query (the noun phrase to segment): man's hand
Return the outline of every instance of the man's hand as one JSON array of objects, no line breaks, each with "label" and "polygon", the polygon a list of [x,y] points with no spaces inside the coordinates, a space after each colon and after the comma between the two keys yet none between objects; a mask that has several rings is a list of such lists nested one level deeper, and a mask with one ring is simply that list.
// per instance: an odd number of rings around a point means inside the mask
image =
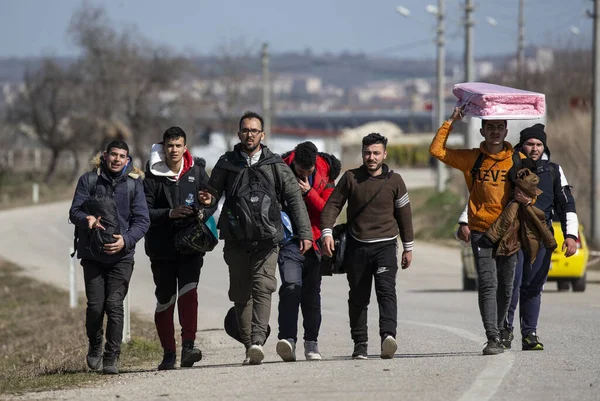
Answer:
[{"label": "man's hand", "polygon": [[312,246],[312,241],[310,240],[300,240],[300,250],[302,254],[305,254]]},{"label": "man's hand", "polygon": [[100,223],[101,217],[100,215],[97,219],[93,216],[90,215],[85,217],[88,223],[88,228],[91,230],[98,228],[99,229],[105,230],[105,229]]},{"label": "man's hand", "polygon": [[332,257],[335,249],[334,240],[332,236],[326,236],[321,238],[321,240],[323,247],[322,252],[325,256],[330,257]]},{"label": "man's hand", "polygon": [[532,198],[527,196],[520,188],[516,187],[514,190],[514,199],[518,202],[522,204],[527,206],[527,205],[531,204],[531,203],[533,199]]},{"label": "man's hand", "polygon": [[577,251],[577,246],[576,241],[572,238],[566,238],[563,243],[562,247],[562,251],[563,251],[565,256],[568,257],[573,256]]},{"label": "man's hand", "polygon": [[462,107],[455,107],[453,113],[450,118],[449,120],[451,124],[455,123],[457,121],[462,119],[463,115],[462,113],[464,109],[464,106],[460,106]]},{"label": "man's hand", "polygon": [[170,219],[179,219],[184,218],[193,214],[195,214],[194,213],[193,209],[189,206],[183,205],[182,205],[170,210],[169,215]]},{"label": "man's hand", "polygon": [[213,197],[209,192],[205,190],[202,190],[198,192],[198,199],[200,203],[201,204],[206,206],[211,205]]},{"label": "man's hand", "polygon": [[104,252],[109,255],[112,255],[117,253],[122,250],[125,244],[122,235],[114,234],[113,237],[118,239],[117,240],[117,241],[113,243],[103,245]]},{"label": "man's hand", "polygon": [[311,187],[307,177],[303,179],[299,177],[296,177],[302,193],[303,195],[310,191]]},{"label": "man's hand", "polygon": [[466,243],[469,243],[470,239],[470,230],[467,224],[460,224],[457,230],[456,234],[458,239]]},{"label": "man's hand", "polygon": [[401,267],[403,270],[408,268],[410,265],[412,261],[412,251],[403,251],[401,261]]}]

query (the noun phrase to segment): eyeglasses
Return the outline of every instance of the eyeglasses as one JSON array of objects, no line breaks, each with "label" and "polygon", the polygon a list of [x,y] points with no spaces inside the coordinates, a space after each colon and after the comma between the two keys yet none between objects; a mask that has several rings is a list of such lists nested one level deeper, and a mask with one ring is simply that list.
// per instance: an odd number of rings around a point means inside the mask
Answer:
[{"label": "eyeglasses", "polygon": [[252,133],[250,134],[256,135],[262,132],[262,130],[256,129],[243,128],[240,132],[243,134],[247,134]]}]

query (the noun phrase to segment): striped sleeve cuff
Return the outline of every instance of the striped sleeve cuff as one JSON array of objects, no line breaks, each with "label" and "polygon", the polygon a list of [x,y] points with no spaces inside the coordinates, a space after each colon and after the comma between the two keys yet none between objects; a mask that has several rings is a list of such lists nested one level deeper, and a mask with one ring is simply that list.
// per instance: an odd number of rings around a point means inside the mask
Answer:
[{"label": "striped sleeve cuff", "polygon": [[326,228],[321,231],[321,237],[326,237],[331,236],[331,237],[333,236],[331,228]]},{"label": "striped sleeve cuff", "polygon": [[414,241],[410,241],[408,242],[402,242],[404,251],[413,251]]},{"label": "striped sleeve cuff", "polygon": [[407,192],[405,195],[400,198],[395,200],[395,207],[397,208],[401,208],[405,206],[410,203],[409,196]]}]

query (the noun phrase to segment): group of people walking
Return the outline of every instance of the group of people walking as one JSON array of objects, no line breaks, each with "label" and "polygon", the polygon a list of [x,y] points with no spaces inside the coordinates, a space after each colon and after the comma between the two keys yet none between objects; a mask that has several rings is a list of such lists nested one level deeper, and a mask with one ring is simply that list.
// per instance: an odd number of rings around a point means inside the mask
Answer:
[{"label": "group of people walking", "polygon": [[[409,194],[402,177],[385,165],[387,138],[374,132],[362,138],[362,166],[341,173],[341,162],[333,155],[320,152],[312,142],[304,142],[280,156],[261,143],[265,136],[262,116],[248,111],[239,120],[238,144],[220,158],[208,176],[205,160],[193,157],[188,150],[186,133],[178,126],[166,129],[161,142],[152,146],[144,173],[134,166],[127,143],[115,139],[94,163],[94,169],[79,178],[70,211],[70,221],[76,226],[77,254],[83,267],[87,300],[86,329],[88,339],[87,366],[108,374],[117,374],[123,323],[123,303],[133,271],[135,244],[145,236],[145,251],[150,260],[157,301],[154,320],[164,354],[158,370],[175,369],[177,358],[174,316],[176,306],[181,326],[180,367],[191,367],[203,357],[196,343],[198,308],[197,288],[205,252],[184,252],[173,242],[178,231],[191,218],[207,222],[224,196],[217,225],[229,274],[228,296],[233,305],[231,313],[233,325],[226,331],[244,345],[243,364],[258,365],[264,358],[263,347],[270,331],[271,297],[277,289],[276,271],[280,272],[277,354],[286,362],[295,361],[298,338],[298,316],[302,310],[304,351],[306,360],[321,360],[318,339],[321,322],[321,279],[325,263],[330,263],[336,252],[335,221],[347,203],[347,242],[343,259],[349,286],[348,307],[354,359],[368,358],[367,312],[373,281],[379,307],[380,358],[392,358],[397,350],[396,334],[397,322],[396,276],[398,268],[405,269],[411,265],[414,240]],[[436,135],[429,150],[434,157],[464,172],[470,191],[468,217],[461,220],[459,236],[473,245],[479,279],[479,304],[488,342],[483,354],[496,354],[511,345],[514,310],[520,293],[523,349],[544,349],[536,334],[540,294],[547,275],[551,250],[541,247],[534,259],[519,249],[509,255],[497,255],[496,245],[485,239],[487,230],[513,198],[525,207],[542,208],[547,225],[556,209],[564,222],[566,255],[574,254],[578,223],[570,188],[560,167],[549,162],[544,127],[535,126],[521,133],[517,163],[514,148],[506,142],[506,121],[484,121],[481,132],[484,139],[479,149],[451,150],[445,144],[454,122],[462,117],[458,108]],[[543,194],[535,199],[516,188],[510,174],[526,155],[531,162],[527,165],[539,178]],[[91,212],[90,203],[110,199],[115,219],[111,219],[111,207],[104,214]],[[102,329],[105,314],[107,319],[105,336]]]}]

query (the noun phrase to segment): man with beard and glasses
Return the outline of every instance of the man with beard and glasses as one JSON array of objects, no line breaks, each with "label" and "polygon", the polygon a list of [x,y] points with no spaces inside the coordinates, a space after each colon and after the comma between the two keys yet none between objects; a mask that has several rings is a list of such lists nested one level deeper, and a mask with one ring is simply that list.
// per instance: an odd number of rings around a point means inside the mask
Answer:
[{"label": "man with beard and glasses", "polygon": [[233,150],[222,155],[211,173],[209,185],[216,190],[217,197],[226,196],[218,224],[220,236],[225,242],[223,250],[230,277],[229,298],[234,304],[236,317],[241,339],[246,349],[244,364],[259,365],[264,358],[263,345],[265,341],[271,308],[271,297],[277,286],[276,272],[279,246],[284,237],[281,213],[283,205],[296,225],[300,251],[303,255],[312,247],[312,234],[310,221],[300,188],[293,172],[280,157],[260,143],[265,136],[262,117],[254,112],[246,112],[240,119],[238,136],[240,141]]},{"label": "man with beard and glasses", "polygon": [[[480,132],[484,139],[479,148],[469,149],[448,149],[446,143],[454,123],[462,118],[462,109],[457,107],[450,118],[438,130],[430,146],[430,154],[442,162],[463,172],[470,194],[468,204],[468,226],[471,236],[471,241],[479,283],[478,294],[479,307],[487,339],[487,343],[483,350],[483,355],[495,355],[505,351],[500,339],[500,331],[510,304],[517,258],[517,254],[506,256],[495,255],[493,244],[486,240],[485,232],[500,215],[508,202],[513,196],[512,184],[516,174],[515,163],[526,156],[516,153],[511,144],[505,141],[508,132],[506,120],[483,120]],[[514,189],[514,200],[526,204],[531,202],[532,198],[528,197],[518,187]]]},{"label": "man with beard and glasses", "polygon": [[[89,345],[87,356],[87,365],[92,370],[102,369],[104,374],[119,374],[118,365],[120,355],[123,329],[123,301],[127,293],[134,266],[134,255],[136,244],[144,235],[150,226],[150,222],[142,183],[140,177],[144,175],[133,163],[127,143],[119,140],[110,142],[105,152],[92,160],[93,170],[82,175],[78,181],[69,214],[70,220],[76,227],[78,239],[76,249],[83,268],[85,289],[87,299],[86,320],[86,329]],[[93,230],[106,230],[117,226],[119,234],[113,234],[114,240],[103,245],[101,250],[94,252]],[[102,215],[94,215],[86,206],[88,200],[109,202],[116,207],[116,216]],[[106,329],[106,343],[102,354],[103,326],[105,314],[107,318]],[[105,211],[115,210],[107,207]]]},{"label": "man with beard and glasses", "polygon": [[348,202],[347,213],[348,241],[344,258],[345,269],[350,289],[348,302],[351,333],[354,344],[353,359],[367,359],[367,343],[368,339],[367,314],[373,280],[379,308],[379,331],[381,339],[381,359],[392,359],[397,349],[396,335],[397,323],[396,277],[398,269],[398,234],[402,242],[401,268],[406,269],[411,265],[414,240],[410,202],[405,183],[400,175],[390,170],[385,163],[387,138],[377,133],[371,133],[363,138],[362,143],[363,166],[345,172],[332,193],[321,214],[321,222],[323,253],[331,257],[335,249],[332,233],[333,226],[345,203]]}]

